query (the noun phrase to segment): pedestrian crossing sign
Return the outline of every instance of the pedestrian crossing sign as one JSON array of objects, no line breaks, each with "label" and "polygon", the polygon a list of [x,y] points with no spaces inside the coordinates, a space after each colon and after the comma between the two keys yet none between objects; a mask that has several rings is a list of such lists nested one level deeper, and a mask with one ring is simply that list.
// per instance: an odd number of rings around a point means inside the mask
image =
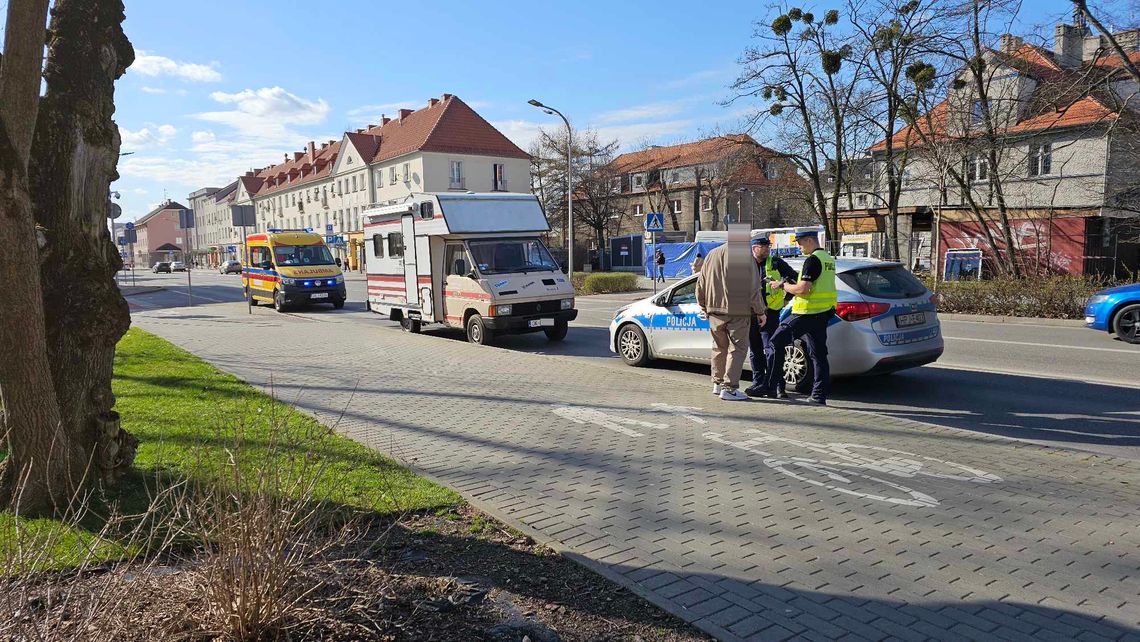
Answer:
[{"label": "pedestrian crossing sign", "polygon": [[651,212],[646,215],[645,224],[645,230],[648,232],[664,232],[664,221],[663,214],[658,212]]}]

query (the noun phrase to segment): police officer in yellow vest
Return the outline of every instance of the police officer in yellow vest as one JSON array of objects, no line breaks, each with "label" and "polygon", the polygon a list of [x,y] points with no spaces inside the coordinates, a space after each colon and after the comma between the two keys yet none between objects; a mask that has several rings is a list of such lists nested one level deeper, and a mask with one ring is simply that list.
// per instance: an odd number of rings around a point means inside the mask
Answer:
[{"label": "police officer in yellow vest", "polygon": [[761,396],[776,398],[776,381],[782,378],[786,347],[801,336],[813,368],[813,386],[808,402],[825,406],[829,388],[829,370],[827,344],[827,328],[834,315],[837,299],[835,259],[821,248],[815,231],[796,232],[796,241],[806,258],[795,283],[770,282],[771,286],[793,295],[791,312],[774,333],[767,347],[768,367]]},{"label": "police officer in yellow vest", "polygon": [[[759,324],[754,316],[751,320],[749,339],[751,352],[750,363],[754,383],[744,391],[748,396],[762,396],[767,368],[767,348],[772,336],[779,324],[779,312],[784,306],[786,293],[771,286],[769,282],[778,281],[796,282],[797,274],[783,259],[771,255],[769,237],[763,236],[752,239],[752,253],[762,280],[764,289],[763,293],[767,310],[764,325]],[[783,378],[777,378],[775,390],[778,398],[785,398]]]}]

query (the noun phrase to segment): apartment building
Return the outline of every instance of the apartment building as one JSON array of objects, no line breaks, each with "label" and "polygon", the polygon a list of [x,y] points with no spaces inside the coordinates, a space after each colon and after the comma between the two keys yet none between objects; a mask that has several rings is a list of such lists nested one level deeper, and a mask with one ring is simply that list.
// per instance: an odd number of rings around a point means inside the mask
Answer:
[{"label": "apartment building", "polygon": [[284,157],[281,163],[250,171],[236,181],[232,203],[255,205],[258,230],[277,228],[309,228],[343,238],[333,249],[353,269],[361,269],[363,252],[362,211],[371,205],[397,203],[414,192],[459,190],[530,192],[530,156],[452,93],[439,98],[431,98],[421,110],[402,109],[392,117],[383,116],[379,123],[345,133],[340,141],[309,142],[305,149]]},{"label": "apartment building", "polygon": [[613,193],[625,215],[621,230],[614,233],[637,232],[643,228],[644,214],[653,211],[665,212],[666,236],[674,240],[692,240],[696,232],[703,230],[723,230],[728,223],[748,223],[757,228],[781,225],[800,220],[804,213],[806,183],[797,173],[794,165],[778,153],[759,144],[747,134],[714,137],[698,141],[668,146],[653,146],[647,149],[620,155],[612,163]]},{"label": "apartment building", "polygon": [[136,266],[140,268],[148,267],[159,261],[186,260],[186,250],[193,247],[193,240],[185,230],[179,228],[179,212],[187,208],[179,203],[168,199],[136,221],[135,226],[137,241],[134,246]]},{"label": "apartment building", "polygon": [[194,245],[193,256],[201,265],[215,267],[225,260],[239,259],[242,245],[242,230],[232,225],[232,214],[230,208],[236,195],[238,180],[222,188],[207,187],[197,190],[189,195],[190,208],[195,212],[195,227],[193,231]]},{"label": "apartment building", "polygon": [[[999,47],[987,55],[989,110],[996,129],[996,145],[982,135],[985,114],[970,82],[959,82],[927,116],[893,135],[894,158],[887,157],[885,139],[872,146],[867,157],[851,167],[851,202],[854,208],[841,214],[843,232],[886,232],[886,166],[892,161],[901,175],[899,230],[904,262],[940,265],[948,248],[979,248],[993,256],[984,229],[971,202],[978,205],[991,232],[1000,240],[998,198],[1003,197],[1009,213],[1016,255],[1027,273],[1120,273],[1138,268],[1134,226],[1140,169],[1140,138],[1135,101],[1137,85],[1122,69],[1122,63],[1099,37],[1091,36],[1087,27],[1079,22],[1056,26],[1054,50],[1029,44],[1014,35],[1002,36]],[[1135,60],[1140,60],[1140,30],[1117,34]],[[970,189],[964,190],[950,170],[958,172]],[[990,149],[995,149],[998,163],[990,168]]]}]

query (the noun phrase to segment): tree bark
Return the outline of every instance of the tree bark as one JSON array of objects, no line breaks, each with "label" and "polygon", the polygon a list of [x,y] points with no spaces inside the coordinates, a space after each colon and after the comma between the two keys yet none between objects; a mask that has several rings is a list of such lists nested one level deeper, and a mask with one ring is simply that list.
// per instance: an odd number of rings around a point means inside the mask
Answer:
[{"label": "tree bark", "polygon": [[37,221],[45,228],[46,244],[39,260],[44,291],[47,345],[63,425],[92,463],[100,481],[111,482],[133,463],[136,440],[119,428],[111,386],[115,347],[130,325],[129,308],[113,278],[123,264],[107,227],[110,184],[119,177],[116,168],[121,142],[114,119],[114,83],[134,60],[134,51],[122,28],[124,9],[122,0],[57,0],[51,25],[48,63],[44,74],[48,89],[41,103],[29,171]]},{"label": "tree bark", "polygon": [[[0,308],[0,405],[3,427],[0,436],[9,455],[0,466],[0,505],[28,514],[48,513],[58,506],[66,506],[82,474],[82,467],[67,465],[76,461],[75,453],[63,431],[46,349],[43,299],[39,272],[29,268],[38,262],[38,240],[27,176],[29,153],[34,130],[47,10],[47,0],[13,0],[8,8],[3,65],[0,75],[0,249],[0,277],[6,285],[6,302]],[[63,466],[53,465],[57,460],[65,462]]]}]

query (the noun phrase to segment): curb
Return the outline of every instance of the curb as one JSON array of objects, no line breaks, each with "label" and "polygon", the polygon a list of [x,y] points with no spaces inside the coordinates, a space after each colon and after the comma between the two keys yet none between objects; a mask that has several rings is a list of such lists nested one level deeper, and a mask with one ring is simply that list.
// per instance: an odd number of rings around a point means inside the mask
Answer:
[{"label": "curb", "polygon": [[1084,320],[1075,319],[1064,319],[1029,317],[1018,317],[952,313],[946,313],[938,312],[939,318],[948,320],[989,323],[1002,323],[1016,325],[1041,325],[1063,327],[1074,327],[1085,328]]}]

